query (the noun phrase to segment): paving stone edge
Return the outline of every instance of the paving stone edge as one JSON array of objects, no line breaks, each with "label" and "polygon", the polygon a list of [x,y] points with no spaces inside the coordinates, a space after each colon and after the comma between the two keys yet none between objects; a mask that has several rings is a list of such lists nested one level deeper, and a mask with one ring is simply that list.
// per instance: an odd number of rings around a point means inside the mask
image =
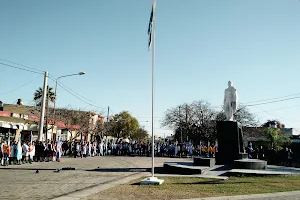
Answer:
[{"label": "paving stone edge", "polygon": [[283,192],[273,193],[255,194],[245,195],[227,196],[211,197],[203,198],[199,198],[181,199],[182,200],[234,200],[251,199],[267,198],[274,197],[281,197],[296,196],[300,197],[300,191],[290,191],[288,192]]}]

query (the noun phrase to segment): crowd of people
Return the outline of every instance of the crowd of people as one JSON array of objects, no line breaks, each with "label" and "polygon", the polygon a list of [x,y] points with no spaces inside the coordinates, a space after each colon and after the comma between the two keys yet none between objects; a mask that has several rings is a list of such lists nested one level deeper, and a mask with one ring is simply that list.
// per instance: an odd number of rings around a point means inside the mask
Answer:
[{"label": "crowd of people", "polygon": [[[3,140],[0,146],[0,155],[1,165],[4,166],[15,164],[19,165],[27,163],[38,162],[44,162],[55,161],[59,162],[62,156],[86,158],[90,157],[111,155],[118,156],[152,156],[152,145],[150,142],[132,141],[126,142],[121,139],[116,142],[112,140],[100,140],[100,142],[87,142],[83,141],[61,142],[60,141],[54,142],[53,141],[41,142],[25,141],[21,142],[20,137],[19,140],[10,142],[9,138],[7,141]],[[201,144],[196,146],[189,142],[177,143],[179,142],[166,141],[162,142],[160,141],[155,143],[154,148],[154,155],[160,157],[187,157],[198,156],[215,157],[215,153],[219,150],[217,145],[210,145],[206,146]],[[252,147],[252,143],[249,144],[245,150],[249,159],[256,159],[267,160],[271,162],[274,161],[274,164],[279,164],[283,162],[286,165],[291,166],[293,156],[293,152],[288,148],[279,152],[272,148],[267,151],[261,146],[256,147]]]},{"label": "crowd of people", "polygon": [[296,160],[293,156],[293,151],[289,148],[287,147],[280,150],[279,151],[274,148],[275,147],[267,148],[262,147],[264,146],[259,145],[253,146],[251,142],[250,142],[245,150],[248,154],[248,158],[251,159],[255,159],[266,160],[271,164],[279,164],[287,166],[292,166],[293,164],[293,162],[297,162],[297,158]]},{"label": "crowd of people", "polygon": [[[125,142],[121,139],[116,142],[112,140],[100,140],[100,142],[87,142],[83,141],[61,142],[60,141],[56,142],[50,141],[44,142],[24,141],[19,140],[10,142],[9,138],[7,141],[3,140],[0,146],[0,155],[1,165],[4,166],[17,164],[18,165],[35,162],[44,162],[55,161],[59,162],[62,156],[86,158],[88,157],[112,155],[117,156],[152,156],[152,144],[148,142],[133,141]],[[190,157],[194,155],[202,155],[214,157],[215,153],[217,150],[217,146],[209,146],[201,145],[195,146],[189,142],[180,143],[176,142],[167,141],[165,142],[156,142],[154,148],[155,156],[166,157],[164,156],[173,157]]]},{"label": "crowd of people", "polygon": [[54,161],[54,160],[59,162],[61,157],[61,147],[60,142],[41,142],[25,141],[21,142],[19,137],[18,141],[16,141],[10,142],[9,138],[8,141],[3,140],[1,143],[0,148],[0,155],[1,165],[4,166],[15,164],[19,165],[27,163],[31,163],[30,164],[34,161],[38,162],[39,161]]},{"label": "crowd of people", "polygon": [[[121,139],[119,142],[107,141],[108,142],[101,141],[100,143],[94,142],[85,142],[81,143],[77,142],[63,142],[62,147],[63,155],[68,156],[81,157],[113,155],[117,156],[119,155],[126,156],[151,156],[152,152],[152,144],[149,142],[140,142],[136,141],[124,142]],[[212,146],[208,146],[202,145],[195,146],[189,142],[185,142],[181,143],[168,141],[166,142],[156,142],[154,145],[155,156],[166,157],[164,156],[173,157],[190,157],[196,155],[202,155],[214,157],[217,147],[216,145]]]}]

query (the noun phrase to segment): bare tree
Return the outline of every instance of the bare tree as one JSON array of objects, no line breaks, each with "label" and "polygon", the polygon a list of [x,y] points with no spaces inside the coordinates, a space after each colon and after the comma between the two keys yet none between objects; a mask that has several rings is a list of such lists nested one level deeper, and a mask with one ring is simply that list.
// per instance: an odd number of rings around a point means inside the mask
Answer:
[{"label": "bare tree", "polygon": [[103,137],[108,135],[107,132],[107,122],[105,122],[101,120],[97,120],[96,124],[93,131],[95,136],[99,136],[99,137],[103,138]]},{"label": "bare tree", "polygon": [[66,129],[70,132],[75,129],[77,130],[77,134],[76,137],[80,135],[78,134],[86,135],[89,133],[90,133],[92,127],[91,124],[91,116],[92,112],[87,111],[75,110],[70,107],[66,108],[58,109],[56,111],[56,120],[54,121],[58,122],[59,121],[64,123]]},{"label": "bare tree", "polygon": [[171,109],[168,109],[162,122],[162,126],[166,126],[175,129],[175,138],[181,141],[182,140],[192,140],[195,142],[202,140],[212,140],[216,137],[215,118],[216,112],[212,109],[210,104],[207,101],[202,100],[198,101],[195,101],[190,104],[185,104],[175,107]]},{"label": "bare tree", "polygon": [[[234,115],[235,120],[244,126],[250,127],[254,127],[258,126],[259,123],[255,115],[250,112],[246,106],[239,106],[235,114]],[[224,112],[225,111],[220,111],[222,112],[217,113],[216,118],[217,121],[224,121],[226,120],[226,116]]]}]

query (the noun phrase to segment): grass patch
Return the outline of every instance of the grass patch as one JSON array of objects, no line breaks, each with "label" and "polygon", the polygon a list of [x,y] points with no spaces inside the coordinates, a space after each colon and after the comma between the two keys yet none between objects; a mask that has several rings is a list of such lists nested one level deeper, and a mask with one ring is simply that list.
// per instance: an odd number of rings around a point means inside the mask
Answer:
[{"label": "grass patch", "polygon": [[300,186],[300,176],[271,176],[269,177],[231,177],[227,180],[206,179],[200,178],[165,177],[162,177],[165,181],[161,186],[155,186],[139,185],[140,179],[112,188],[88,198],[89,200],[110,199],[133,199],[137,198],[145,200],[160,199],[158,200],[167,199],[179,199],[190,198],[211,197],[220,196],[237,195],[252,194],[269,193],[291,191],[299,190]]}]

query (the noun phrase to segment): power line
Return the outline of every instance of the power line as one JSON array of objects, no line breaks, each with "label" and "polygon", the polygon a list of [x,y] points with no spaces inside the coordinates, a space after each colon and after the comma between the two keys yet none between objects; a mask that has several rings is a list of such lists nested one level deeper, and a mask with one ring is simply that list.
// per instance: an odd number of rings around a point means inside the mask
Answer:
[{"label": "power line", "polygon": [[110,112],[112,115],[116,115],[115,114],[111,108],[110,106]]},{"label": "power line", "polygon": [[[251,106],[262,105],[266,104],[279,102],[284,101],[300,98],[300,96],[295,97],[291,97],[292,96],[300,95],[300,93],[297,93],[293,94],[277,97],[266,99],[259,100],[247,102],[245,103],[240,103],[240,105],[247,106]],[[212,108],[221,108],[224,106],[222,105],[215,105],[217,106],[212,106]],[[255,102],[262,102],[264,103],[257,103]],[[290,97],[292,98],[287,98],[285,97]],[[279,99],[281,100],[278,100],[275,99]],[[275,100],[277,101],[271,101],[274,100]],[[257,104],[251,104],[254,103],[255,103]],[[264,102],[266,101],[267,101],[269,102]],[[286,98],[284,99],[281,98]]]},{"label": "power line", "polygon": [[266,99],[253,101],[244,103],[245,104],[255,103],[260,102],[273,100],[278,99],[289,97],[293,96],[300,95],[300,93],[294,93],[296,94],[292,94],[283,96],[277,97]]},{"label": "power line", "polygon": [[100,107],[96,105],[94,105],[88,102],[74,94],[66,88],[63,86],[59,84],[61,83],[58,83],[59,86],[70,94],[76,98],[89,105],[97,108],[104,109],[103,107]]},{"label": "power line", "polygon": [[25,71],[32,72],[30,73],[44,74],[41,72],[34,71],[20,67],[15,66],[8,64],[4,63],[0,63],[2,65],[3,65],[13,68]]},{"label": "power line", "polygon": [[280,108],[269,110],[267,110],[268,112],[273,111],[282,110],[296,107],[299,107],[300,105],[295,105],[293,106],[292,106]]},{"label": "power line", "polygon": [[[173,129],[169,128],[162,128],[154,127],[154,129],[162,130],[171,131],[175,131]],[[152,128],[151,126],[144,125],[145,127]]]},{"label": "power line", "polygon": [[[95,107],[101,108],[102,109],[106,109],[102,106],[98,105],[94,102],[88,99],[80,94],[76,92],[70,88],[68,87],[64,84],[60,82],[58,82],[58,83],[66,88],[74,94],[87,101],[91,103],[88,105],[91,105]],[[49,76],[52,80],[56,82],[56,80],[53,76],[49,75]]]},{"label": "power line", "polygon": [[37,79],[41,77],[41,75],[38,75],[37,77],[30,81],[24,84],[19,87],[4,93],[0,94],[2,96],[6,95],[7,94],[11,93],[24,87],[31,83]]},{"label": "power line", "polygon": [[0,58],[0,60],[14,64],[27,68],[33,70],[43,72],[45,71],[38,69],[30,67],[27,66],[22,64],[11,61],[6,59]]},{"label": "power line", "polygon": [[60,82],[61,86],[62,85],[69,90],[75,94],[89,102],[94,105],[96,105],[100,108],[103,109],[105,108],[101,106],[90,100],[76,92],[70,88],[68,87],[64,84]]},{"label": "power line", "polygon": [[267,104],[279,102],[290,100],[300,98],[300,96],[296,96],[298,97],[293,97],[279,100],[267,102],[255,104],[249,105],[243,105],[248,107],[253,106],[262,105]]},{"label": "power line", "polygon": [[[89,105],[97,108],[104,109],[104,108],[90,103],[79,97],[75,94],[73,93],[58,82],[57,84],[63,89],[76,98]],[[49,76],[49,78],[53,80],[53,81],[57,81],[56,80]]]},{"label": "power line", "polygon": [[294,120],[289,119],[278,116],[268,112],[269,111],[266,111],[256,106],[255,105],[256,108],[268,114],[277,118],[282,119],[287,121],[296,122],[300,122],[300,121]]}]

